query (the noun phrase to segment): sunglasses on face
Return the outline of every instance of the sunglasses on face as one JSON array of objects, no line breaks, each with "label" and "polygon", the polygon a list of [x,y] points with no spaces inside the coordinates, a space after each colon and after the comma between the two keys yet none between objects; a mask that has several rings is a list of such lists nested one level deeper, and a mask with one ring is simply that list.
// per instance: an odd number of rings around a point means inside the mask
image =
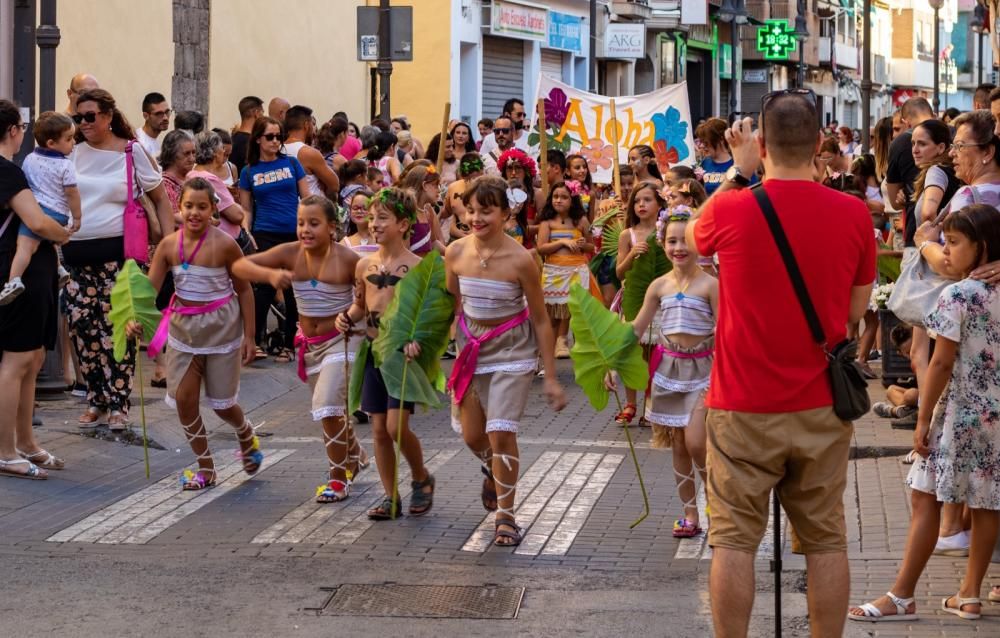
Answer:
[{"label": "sunglasses on face", "polygon": [[493,130],[494,134],[498,134],[505,135],[510,133],[511,132],[511,128],[494,128]]},{"label": "sunglasses on face", "polygon": [[98,112],[94,111],[96,112],[77,113],[72,116],[72,120],[77,124],[80,124],[84,122],[90,123],[94,123],[96,120]]},{"label": "sunglasses on face", "polygon": [[282,137],[281,134],[273,133],[268,133],[270,134],[265,134],[260,137],[265,140],[271,142],[277,140],[281,141]]}]

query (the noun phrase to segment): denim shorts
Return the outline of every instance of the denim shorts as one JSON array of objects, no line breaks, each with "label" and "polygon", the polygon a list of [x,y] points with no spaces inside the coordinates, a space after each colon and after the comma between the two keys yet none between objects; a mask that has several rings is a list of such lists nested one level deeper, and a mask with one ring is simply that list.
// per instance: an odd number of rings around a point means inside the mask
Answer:
[{"label": "denim shorts", "polygon": [[[54,220],[62,226],[66,226],[68,224],[69,218],[66,214],[60,213],[40,204],[41,209],[46,215]],[[21,223],[17,235],[29,237],[38,241],[44,241],[44,239],[30,230],[26,224]]]}]

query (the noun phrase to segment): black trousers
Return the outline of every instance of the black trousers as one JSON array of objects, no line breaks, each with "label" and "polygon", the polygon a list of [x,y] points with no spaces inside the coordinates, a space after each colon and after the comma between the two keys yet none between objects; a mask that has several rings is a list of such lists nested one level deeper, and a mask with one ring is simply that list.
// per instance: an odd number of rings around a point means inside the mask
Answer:
[{"label": "black trousers", "polygon": [[[256,341],[257,345],[263,347],[265,343],[264,337],[266,333],[268,311],[276,296],[276,289],[266,284],[254,284]],[[293,349],[294,337],[298,322],[297,307],[291,289],[284,291],[285,319],[282,325],[284,348]],[[297,237],[294,233],[288,234],[263,231],[255,231],[254,235],[258,248],[258,252],[263,252],[279,244],[297,241]]]}]

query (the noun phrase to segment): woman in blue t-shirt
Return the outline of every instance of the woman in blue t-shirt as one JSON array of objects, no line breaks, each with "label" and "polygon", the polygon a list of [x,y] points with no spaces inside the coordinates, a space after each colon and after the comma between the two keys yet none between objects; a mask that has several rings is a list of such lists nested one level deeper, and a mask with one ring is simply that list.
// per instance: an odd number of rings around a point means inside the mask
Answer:
[{"label": "woman in blue t-shirt", "polygon": [[[265,251],[278,244],[296,241],[297,211],[299,199],[310,195],[305,172],[298,160],[281,152],[285,135],[281,123],[271,117],[262,117],[255,122],[248,143],[248,163],[242,170],[239,182],[241,207],[248,212],[249,226],[259,251]],[[255,323],[257,350],[257,358],[265,358],[266,354],[263,348],[268,310],[276,295],[275,288],[263,284],[255,286]],[[291,361],[293,357],[293,344],[297,321],[297,310],[293,295],[287,293],[284,297],[285,307],[283,345],[275,360],[280,363]]]},{"label": "woman in blue t-shirt", "polygon": [[696,129],[695,135],[704,148],[705,156],[700,165],[703,172],[701,177],[707,194],[711,196],[714,192],[726,179],[726,173],[733,164],[733,158],[725,139],[726,121],[720,118],[710,118]]}]

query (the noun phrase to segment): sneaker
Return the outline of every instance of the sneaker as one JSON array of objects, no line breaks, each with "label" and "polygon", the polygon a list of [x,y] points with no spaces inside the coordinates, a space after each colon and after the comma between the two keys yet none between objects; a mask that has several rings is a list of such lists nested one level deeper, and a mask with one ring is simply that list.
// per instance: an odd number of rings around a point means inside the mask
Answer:
[{"label": "sneaker", "polygon": [[877,350],[871,350],[868,355],[867,361],[876,361],[881,359],[881,351]]},{"label": "sneaker", "polygon": [[917,411],[913,410],[911,413],[891,421],[891,427],[894,429],[915,430],[917,422]]},{"label": "sneaker", "polygon": [[968,531],[962,531],[951,536],[943,537],[939,537],[935,546],[933,553],[935,555],[958,557],[967,557],[969,553],[970,537]]},{"label": "sneaker", "polygon": [[87,395],[87,386],[82,383],[75,383],[72,388],[70,392],[71,396],[85,398]]},{"label": "sneaker", "polygon": [[357,423],[362,424],[367,424],[369,421],[369,417],[367,413],[358,410],[353,413],[353,417],[357,420]]},{"label": "sneaker", "polygon": [[7,283],[0,292],[0,306],[9,304],[15,300],[25,289],[20,277],[16,277],[7,282]]},{"label": "sneaker", "polygon": [[58,277],[58,283],[61,288],[68,284],[71,278],[69,272],[60,264],[57,269]]},{"label": "sneaker", "polygon": [[897,416],[893,411],[895,407],[889,403],[884,401],[875,403],[872,407],[872,411],[878,416],[884,418],[892,418]]},{"label": "sneaker", "polygon": [[891,417],[892,416],[896,418],[904,418],[918,413],[918,408],[914,406],[899,405],[901,406],[894,406]]}]

